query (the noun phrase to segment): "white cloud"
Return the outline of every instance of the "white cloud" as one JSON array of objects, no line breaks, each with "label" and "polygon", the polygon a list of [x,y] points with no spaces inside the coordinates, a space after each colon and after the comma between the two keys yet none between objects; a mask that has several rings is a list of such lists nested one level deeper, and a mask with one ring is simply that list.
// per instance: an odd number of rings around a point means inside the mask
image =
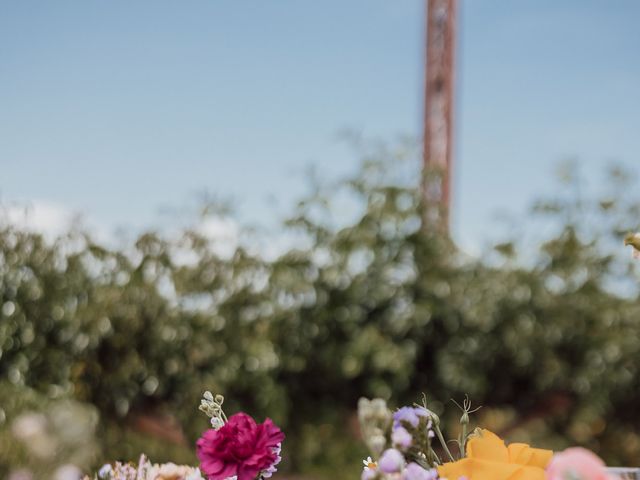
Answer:
[{"label": "white cloud", "polygon": [[21,230],[43,234],[47,239],[52,240],[68,232],[75,224],[79,222],[79,216],[69,209],[53,202],[40,200],[34,200],[28,202],[7,204],[2,206],[0,212],[0,223],[6,225],[12,225]]},{"label": "white cloud", "polygon": [[47,241],[52,241],[71,232],[75,229],[90,233],[94,239],[107,244],[115,242],[114,236],[107,227],[84,214],[66,206],[49,200],[36,199],[27,201],[14,201],[0,205],[0,225],[11,225],[20,230],[30,232],[42,234]]},{"label": "white cloud", "polygon": [[[191,228],[197,233],[207,239],[213,252],[223,258],[228,259],[232,257],[240,243],[240,226],[235,220],[225,217],[210,216],[203,218],[193,226],[186,225],[182,228]],[[183,235],[183,230],[174,225],[173,228],[165,231],[169,238],[178,243],[173,248],[171,254],[173,262],[180,266],[195,266],[200,259],[197,253],[189,247],[179,246],[179,238]]]},{"label": "white cloud", "polygon": [[215,253],[224,258],[230,258],[236,250],[239,244],[240,228],[237,222],[230,218],[218,217],[206,217],[197,225],[196,230],[202,235],[212,241],[212,247]]}]

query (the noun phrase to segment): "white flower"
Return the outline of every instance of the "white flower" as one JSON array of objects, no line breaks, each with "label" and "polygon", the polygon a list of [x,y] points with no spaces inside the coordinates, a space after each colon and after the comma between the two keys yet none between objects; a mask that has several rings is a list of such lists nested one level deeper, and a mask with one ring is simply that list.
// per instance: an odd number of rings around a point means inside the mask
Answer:
[{"label": "white flower", "polygon": [[372,470],[372,471],[377,469],[377,464],[376,462],[372,460],[371,456],[368,456],[367,458],[363,460],[364,470]]},{"label": "white flower", "polygon": [[149,467],[146,471],[146,475],[144,478],[147,480],[203,480],[201,474],[198,468],[182,465],[177,465],[173,463],[167,463],[165,464],[155,464]]},{"label": "white flower", "polygon": [[67,464],[62,466],[55,470],[53,477],[56,480],[80,480],[82,477],[82,473],[79,468],[74,465]]},{"label": "white flower", "polygon": [[199,469],[196,468],[190,473],[186,476],[185,480],[203,480],[203,478]]}]

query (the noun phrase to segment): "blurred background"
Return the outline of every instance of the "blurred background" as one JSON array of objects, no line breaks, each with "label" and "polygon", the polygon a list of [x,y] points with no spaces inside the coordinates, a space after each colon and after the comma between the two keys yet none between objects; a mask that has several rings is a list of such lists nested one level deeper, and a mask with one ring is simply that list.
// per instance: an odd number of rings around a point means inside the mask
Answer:
[{"label": "blurred background", "polygon": [[[640,466],[640,271],[622,241],[626,233],[640,229],[639,151],[640,97],[640,3],[633,1],[520,1],[387,0],[169,1],[108,2],[64,0],[49,3],[7,0],[0,7],[0,478],[71,479],[108,461],[136,459],[143,451],[153,460],[195,463],[194,442],[209,424],[197,408],[203,390],[225,394],[227,414],[243,409],[259,419],[271,416],[287,434],[281,477],[357,479],[366,450],[360,444],[355,409],[359,396],[383,396],[394,408],[428,395],[438,413],[466,394],[481,408],[474,420],[507,438],[554,449],[584,444],[613,465]],[[449,409],[449,433],[457,436],[456,409]]]}]

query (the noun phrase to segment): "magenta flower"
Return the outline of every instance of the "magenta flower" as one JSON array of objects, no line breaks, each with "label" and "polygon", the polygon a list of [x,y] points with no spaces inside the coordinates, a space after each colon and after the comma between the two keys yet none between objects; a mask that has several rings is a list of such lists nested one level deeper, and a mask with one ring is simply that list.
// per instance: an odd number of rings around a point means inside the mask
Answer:
[{"label": "magenta flower", "polygon": [[197,455],[201,463],[200,468],[209,480],[222,480],[236,476],[238,480],[254,480],[259,473],[271,469],[279,460],[279,453],[280,445],[285,436],[281,431],[270,419],[266,419],[264,423],[258,424],[248,415],[244,413],[239,413],[230,417],[227,423],[218,430],[208,429],[197,442]]}]

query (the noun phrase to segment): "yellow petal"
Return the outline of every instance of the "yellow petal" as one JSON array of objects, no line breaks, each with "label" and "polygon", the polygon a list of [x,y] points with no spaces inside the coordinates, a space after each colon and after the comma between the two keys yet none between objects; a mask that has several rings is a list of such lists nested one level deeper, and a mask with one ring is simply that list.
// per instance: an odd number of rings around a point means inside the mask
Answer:
[{"label": "yellow petal", "polygon": [[521,443],[513,443],[508,446],[509,458],[511,463],[515,463],[523,465],[528,465],[532,457],[532,453],[530,448],[527,444]]},{"label": "yellow petal", "polygon": [[545,468],[551,459],[553,452],[549,450],[538,449],[529,447],[529,445],[521,443],[513,443],[508,446],[509,456],[511,462],[523,465],[534,466],[541,468]]},{"label": "yellow petal", "polygon": [[454,462],[442,465],[437,468],[439,476],[452,480],[457,480],[461,477],[466,477],[470,480],[545,480],[545,473],[544,469],[536,467],[525,466],[517,464],[495,462],[478,459],[467,458]]},{"label": "yellow petal", "polygon": [[456,462],[446,463],[438,467],[438,473],[441,477],[445,477],[449,480],[457,480],[461,477],[466,477],[470,480],[545,480],[545,474],[543,468],[525,466],[512,463],[503,463],[477,459],[478,458],[465,458]]},{"label": "yellow petal", "polygon": [[440,478],[445,478],[448,480],[458,480],[460,477],[465,476],[471,479],[472,468],[471,464],[472,460],[468,458],[465,458],[458,461],[446,463],[437,467],[438,474]]},{"label": "yellow petal", "polygon": [[493,433],[488,430],[482,429],[479,434],[470,438],[467,444],[467,458],[478,458],[498,462],[509,463],[509,453],[505,445],[503,440]]},{"label": "yellow petal", "polygon": [[532,452],[532,457],[528,464],[529,465],[534,466],[545,469],[550,462],[553,455],[553,451],[544,449],[530,448]]},{"label": "yellow petal", "polygon": [[479,434],[471,436],[467,444],[467,457],[456,462],[450,462],[438,467],[439,476],[451,480],[457,480],[461,477],[466,477],[470,480],[545,480],[545,469],[552,456],[552,451],[532,448],[527,444],[515,443],[505,447],[504,441],[488,430],[479,430]]}]

